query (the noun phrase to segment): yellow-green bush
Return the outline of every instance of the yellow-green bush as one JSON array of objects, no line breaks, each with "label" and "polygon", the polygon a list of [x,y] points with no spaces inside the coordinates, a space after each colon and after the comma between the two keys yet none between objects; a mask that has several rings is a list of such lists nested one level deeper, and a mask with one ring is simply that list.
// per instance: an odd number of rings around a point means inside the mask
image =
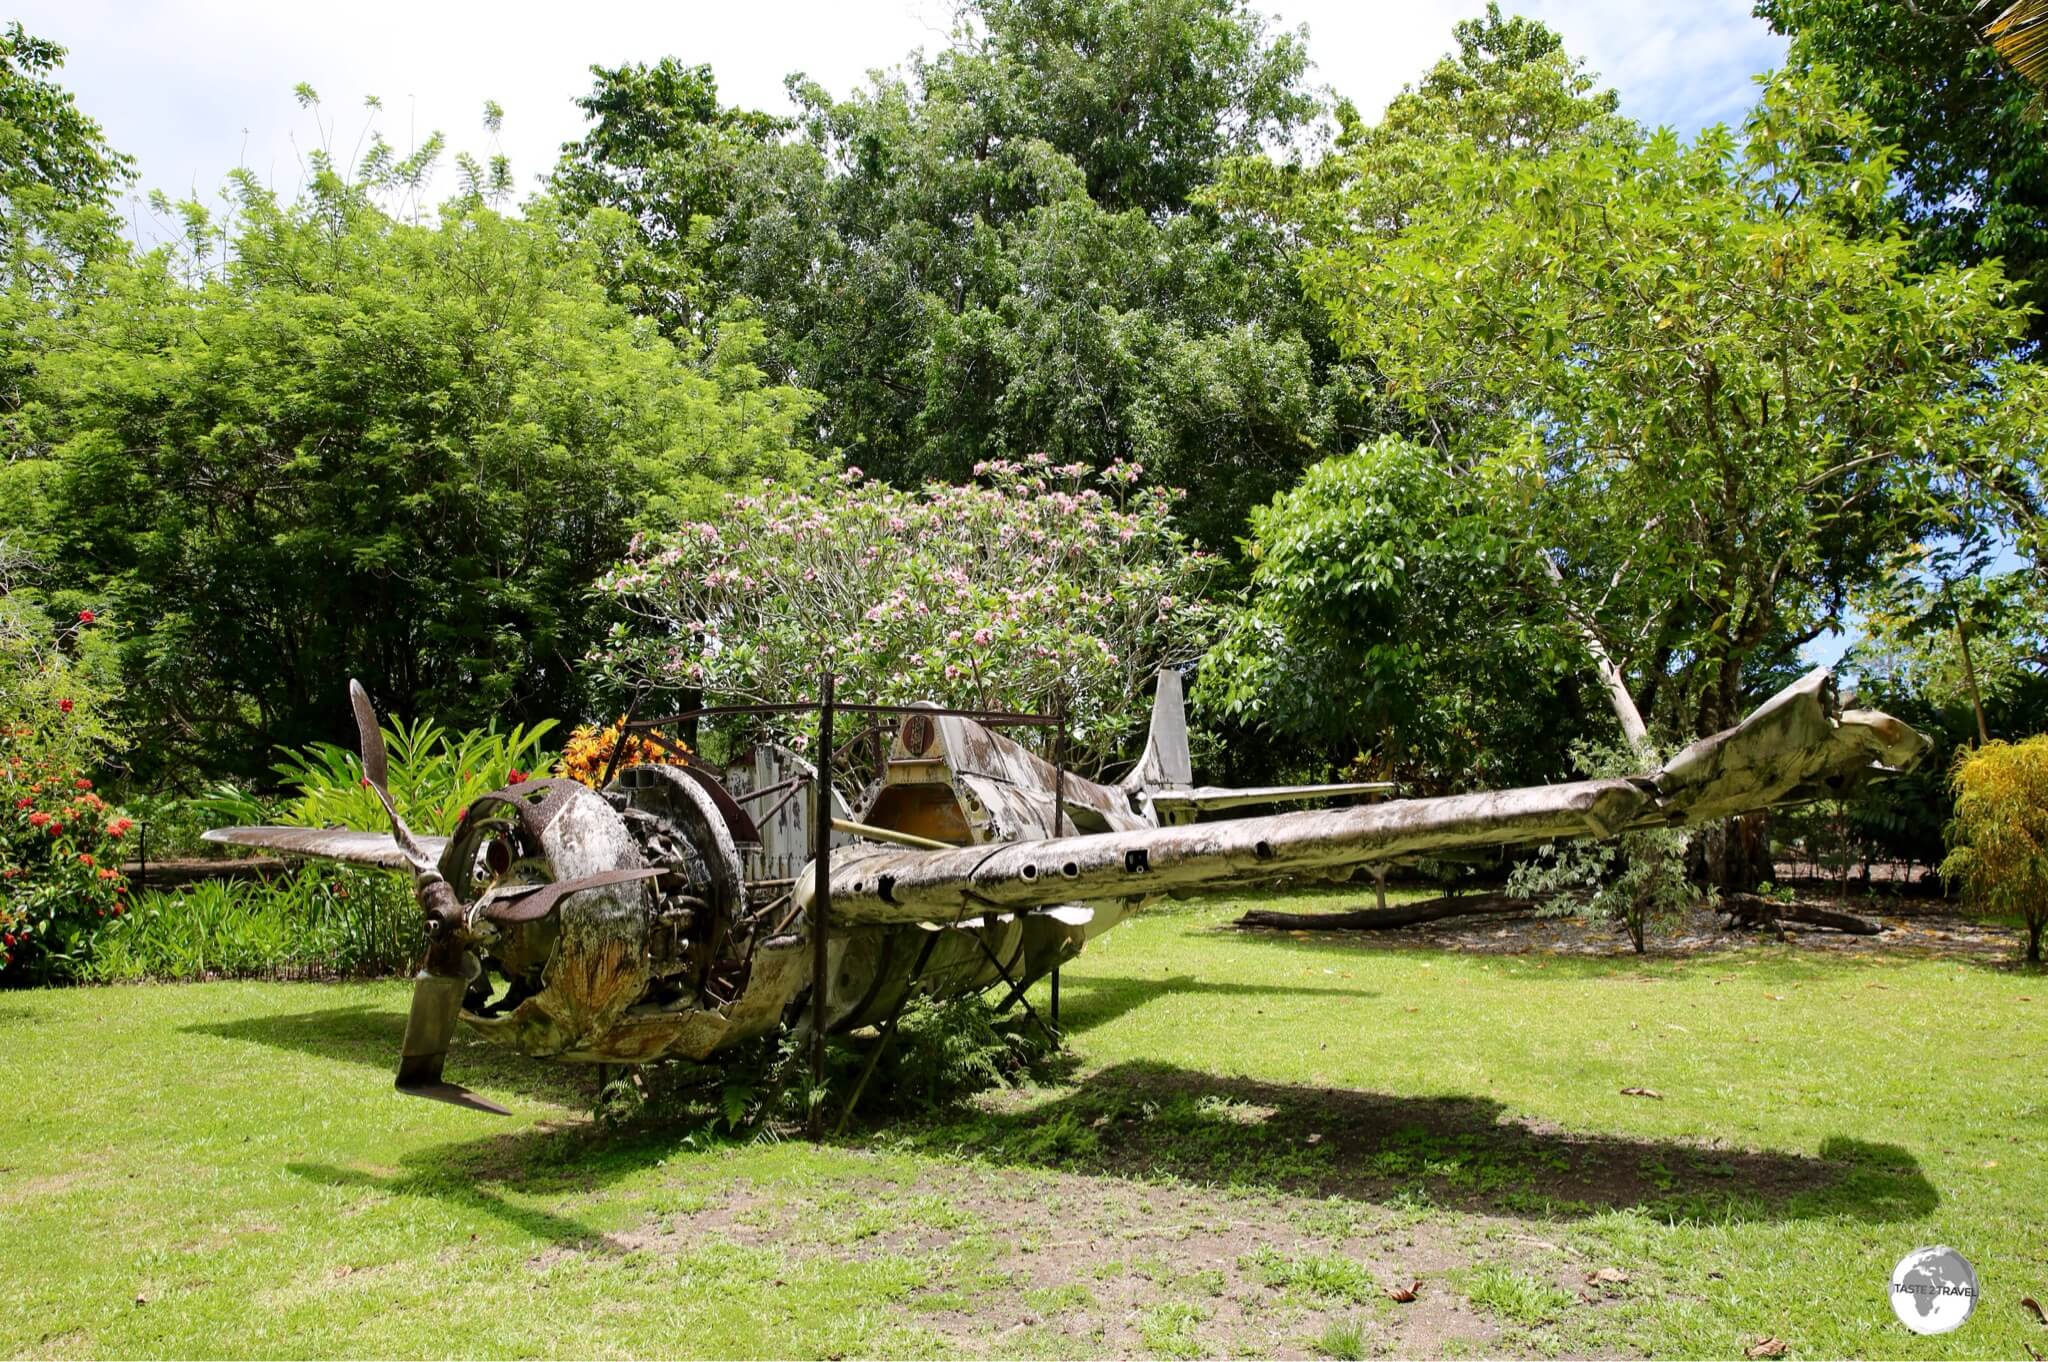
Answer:
[{"label": "yellow-green bush", "polygon": [[2027,960],[2040,964],[2043,929],[2048,926],[2048,733],[2017,742],[1992,741],[1960,760],[1951,774],[1956,806],[1949,830],[1950,851],[1940,870],[1944,877],[1959,882],[1971,902],[1992,913],[2017,913],[2024,921],[2028,933]]}]

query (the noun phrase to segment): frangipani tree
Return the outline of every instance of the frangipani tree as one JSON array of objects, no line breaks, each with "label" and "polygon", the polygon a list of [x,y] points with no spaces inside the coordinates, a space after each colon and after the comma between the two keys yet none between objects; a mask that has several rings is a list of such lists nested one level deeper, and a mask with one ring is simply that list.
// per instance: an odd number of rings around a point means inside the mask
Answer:
[{"label": "frangipani tree", "polygon": [[985,462],[979,483],[900,491],[853,468],[732,498],[722,517],[635,539],[630,556],[598,584],[636,619],[617,626],[595,657],[626,687],[700,692],[718,701],[783,701],[813,696],[820,666],[834,669],[842,698],[882,702],[931,701],[1029,710],[1066,705],[1081,759],[1107,760],[1141,721],[1150,678],[1160,665],[1199,655],[1213,627],[1203,592],[1212,559],[1190,547],[1169,516],[1179,494],[1139,485],[1142,468],[1120,464],[1098,474],[1081,465],[1054,466],[1041,454],[1028,460]]}]

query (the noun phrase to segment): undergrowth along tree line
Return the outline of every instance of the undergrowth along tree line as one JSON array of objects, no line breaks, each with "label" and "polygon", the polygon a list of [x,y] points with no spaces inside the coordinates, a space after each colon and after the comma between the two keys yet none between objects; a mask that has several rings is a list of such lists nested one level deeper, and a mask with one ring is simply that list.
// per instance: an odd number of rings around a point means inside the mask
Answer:
[{"label": "undergrowth along tree line", "polygon": [[[788,698],[819,644],[877,697],[1070,706],[1098,765],[1125,754],[1153,666],[1199,658],[1197,760],[1221,779],[1383,774],[1424,792],[1567,777],[1577,736],[1674,743],[1727,724],[1802,668],[1801,648],[1845,624],[1866,631],[1849,665],[1866,697],[1956,744],[2048,728],[2040,536],[2043,397],[2033,265],[2006,272],[2042,207],[2017,180],[1976,220],[1933,209],[1937,148],[1893,94],[1928,51],[1879,51],[1841,6],[1760,5],[1796,42],[1742,127],[1683,136],[1638,126],[1547,26],[1489,9],[1376,118],[1310,83],[1306,32],[1279,30],[1243,0],[983,0],[946,44],[845,93],[793,79],[791,116],[722,105],[713,71],[675,58],[594,69],[584,133],[523,202],[503,161],[456,156],[456,194],[424,205],[445,138],[400,155],[369,125],[351,163],[312,90],[298,90],[321,133],[293,199],[235,175],[218,205],[152,199],[172,234],[146,251],[122,236],[117,199],[134,171],[60,86],[61,51],[11,25],[4,42],[6,358],[0,369],[0,596],[11,756],[134,802],[211,793],[224,814],[279,789],[278,750],[340,772],[350,738],[336,678],[361,674],[389,710],[479,736],[614,719],[635,691]],[[1833,814],[1845,847],[1935,863],[1951,795],[1940,770]],[[9,828],[16,880],[53,885],[56,840]],[[422,816],[437,827],[469,796],[451,787]]]}]

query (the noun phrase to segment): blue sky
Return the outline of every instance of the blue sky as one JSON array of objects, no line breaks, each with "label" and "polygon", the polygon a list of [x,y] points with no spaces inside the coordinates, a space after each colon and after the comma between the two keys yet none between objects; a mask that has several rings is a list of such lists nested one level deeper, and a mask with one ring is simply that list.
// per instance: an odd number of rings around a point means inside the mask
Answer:
[{"label": "blue sky", "polygon": [[[19,0],[15,8],[28,30],[72,48],[64,79],[117,146],[139,157],[143,188],[211,195],[228,169],[244,164],[287,194],[299,184],[301,152],[321,136],[290,95],[301,80],[321,91],[338,151],[348,152],[364,124],[363,95],[383,98],[382,130],[401,149],[438,127],[460,148],[491,150],[479,125],[483,100],[495,99],[507,110],[502,142],[523,185],[532,183],[581,124],[570,98],[588,88],[588,65],[674,56],[713,64],[728,100],[771,109],[786,108],[781,78],[800,69],[836,90],[848,89],[872,68],[895,64],[910,48],[942,44],[954,13],[949,0],[779,0],[548,4],[518,0],[490,6],[368,0],[337,7],[250,0]],[[1690,129],[1738,118],[1753,96],[1752,75],[1781,61],[1784,44],[1749,14],[1749,0],[1528,0],[1503,7],[1544,19],[1623,97],[1625,111],[1643,121]],[[1484,0],[1287,0],[1266,5],[1286,26],[1307,23],[1317,79],[1373,111],[1447,49],[1452,22],[1481,11]]]}]

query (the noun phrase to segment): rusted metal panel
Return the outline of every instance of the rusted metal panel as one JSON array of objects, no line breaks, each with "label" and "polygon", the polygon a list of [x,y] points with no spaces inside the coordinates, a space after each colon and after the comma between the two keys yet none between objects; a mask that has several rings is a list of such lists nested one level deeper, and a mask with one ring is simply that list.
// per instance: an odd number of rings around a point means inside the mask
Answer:
[{"label": "rusted metal panel", "polygon": [[990,851],[912,853],[878,850],[849,853],[835,870],[832,891],[835,913],[847,923],[958,920],[994,908],[1020,910],[1070,901],[1095,901],[1341,875],[1361,864],[1450,849],[1609,835],[1626,827],[1700,822],[1844,789],[1876,772],[1912,765],[1928,748],[1927,740],[1894,719],[1864,711],[1837,714],[1831,678],[1822,670],[1779,693],[1736,728],[1694,744],[1656,772],[1628,780],[1600,780],[1178,827],[1013,844]]},{"label": "rusted metal panel", "polygon": [[[1153,808],[1162,812],[1209,811],[1270,803],[1297,802],[1315,799],[1391,793],[1395,788],[1394,782],[1376,781],[1261,787],[1193,787],[1183,790],[1156,790],[1147,792],[1146,798]],[[1162,816],[1160,822],[1170,821]]]},{"label": "rusted metal panel", "polygon": [[[281,826],[243,826],[205,830],[201,839],[218,844],[245,846],[398,870],[410,868],[405,854],[391,834],[336,828],[312,828]],[[416,840],[437,861],[450,841],[446,837],[421,836]]]}]

